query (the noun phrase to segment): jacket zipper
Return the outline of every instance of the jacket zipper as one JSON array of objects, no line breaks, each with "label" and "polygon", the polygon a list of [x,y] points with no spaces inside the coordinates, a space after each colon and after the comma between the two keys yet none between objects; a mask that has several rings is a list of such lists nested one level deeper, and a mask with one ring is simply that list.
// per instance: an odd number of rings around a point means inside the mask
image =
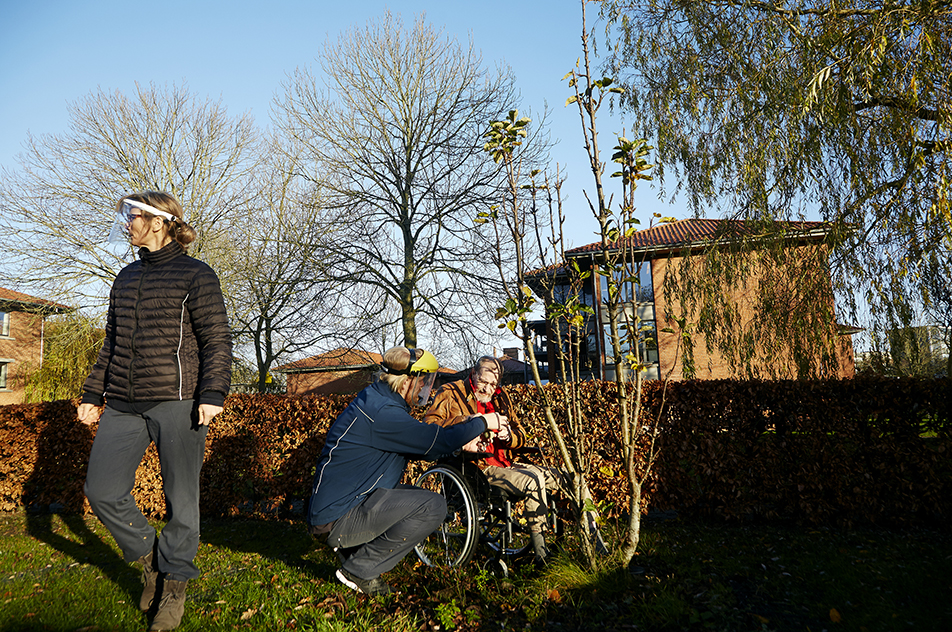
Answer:
[{"label": "jacket zipper", "polygon": [[134,312],[134,328],[132,333],[131,348],[131,354],[128,381],[128,399],[131,403],[135,401],[134,386],[134,373],[137,357],[136,340],[139,328],[139,321],[142,289],[148,265],[144,263],[137,288]]}]

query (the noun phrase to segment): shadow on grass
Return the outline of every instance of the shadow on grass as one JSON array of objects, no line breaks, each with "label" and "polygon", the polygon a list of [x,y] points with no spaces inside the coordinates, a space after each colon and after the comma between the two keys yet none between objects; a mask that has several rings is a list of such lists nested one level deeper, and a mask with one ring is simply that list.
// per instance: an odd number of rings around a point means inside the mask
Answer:
[{"label": "shadow on grass", "polygon": [[[83,514],[85,496],[83,490],[89,453],[94,434],[90,427],[76,423],[64,428],[54,423],[45,423],[36,441],[36,457],[31,475],[24,485],[24,503],[27,507],[26,528],[28,534],[81,564],[89,564],[98,568],[104,576],[112,581],[137,601],[142,588],[137,580],[130,581],[130,567],[118,552],[89,527]],[[71,401],[61,401],[41,404],[40,417],[51,419],[69,418],[60,409],[66,407],[72,410]],[[58,523],[62,523],[72,534],[61,534]]]},{"label": "shadow on grass", "polygon": [[303,521],[296,521],[242,517],[239,524],[233,519],[224,518],[203,520],[201,541],[211,546],[240,553],[257,555],[273,562],[279,562],[317,579],[333,581],[333,575],[337,567],[335,554],[330,549],[316,541],[306,530]]},{"label": "shadow on grass", "polygon": [[[116,584],[137,603],[142,586],[130,571],[131,567],[114,548],[110,546],[86,524],[86,518],[81,515],[33,511],[26,515],[26,528],[29,535],[39,541],[44,543],[80,564],[87,564],[98,568],[102,575]],[[72,533],[73,537],[59,533],[56,522],[60,522]]]}]

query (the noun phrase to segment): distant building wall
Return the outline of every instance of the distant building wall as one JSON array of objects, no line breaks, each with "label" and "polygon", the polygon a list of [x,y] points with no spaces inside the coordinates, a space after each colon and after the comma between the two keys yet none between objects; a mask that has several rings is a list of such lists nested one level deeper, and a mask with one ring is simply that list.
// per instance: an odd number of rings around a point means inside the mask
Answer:
[{"label": "distant building wall", "polygon": [[[673,316],[682,316],[680,305],[666,303],[663,287],[663,283],[668,267],[678,267],[682,261],[682,256],[654,260],[652,268],[652,280],[654,287],[655,310],[658,322],[659,361],[662,379],[670,373],[671,379],[684,380],[682,357],[684,342]],[[716,348],[708,350],[704,336],[694,333],[693,340],[694,379],[734,379],[741,377],[731,366],[727,357]],[[797,369],[789,346],[769,349],[764,345],[753,362],[755,366],[775,369],[778,378],[793,379],[797,378]],[[741,322],[747,324],[753,319],[757,284],[764,280],[762,276],[754,275],[741,288],[727,288],[728,300],[736,305]],[[850,335],[839,335],[836,323],[829,323],[829,335],[834,341],[838,368],[833,378],[852,378],[855,373],[853,348]],[[697,313],[687,314],[687,323],[697,322]],[[661,330],[667,327],[673,328],[674,333],[666,333]]]},{"label": "distant building wall", "polygon": [[374,372],[373,368],[367,368],[356,370],[331,370],[311,372],[287,373],[287,394],[291,396],[357,393],[372,382]]},{"label": "distant building wall", "polygon": [[28,369],[38,367],[42,364],[43,320],[41,315],[19,311],[1,312],[7,320],[7,327],[0,331],[0,362],[6,383],[0,386],[0,405],[23,403],[25,388],[24,377]]}]

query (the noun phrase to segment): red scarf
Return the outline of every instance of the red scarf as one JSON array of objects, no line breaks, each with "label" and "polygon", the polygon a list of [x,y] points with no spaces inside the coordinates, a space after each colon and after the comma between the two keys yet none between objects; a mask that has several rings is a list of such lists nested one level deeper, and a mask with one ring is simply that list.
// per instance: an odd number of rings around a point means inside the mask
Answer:
[{"label": "red scarf", "polygon": [[[503,442],[494,437],[493,441],[489,445],[489,451],[491,455],[485,458],[485,462],[489,465],[500,467],[511,467],[512,463],[507,457],[506,451],[509,441]],[[476,400],[477,414],[483,414],[496,412],[495,408],[491,400],[485,404]],[[470,377],[470,385],[475,393],[475,387]],[[496,388],[496,394],[500,394],[500,389]],[[495,434],[498,431],[490,431]]]}]

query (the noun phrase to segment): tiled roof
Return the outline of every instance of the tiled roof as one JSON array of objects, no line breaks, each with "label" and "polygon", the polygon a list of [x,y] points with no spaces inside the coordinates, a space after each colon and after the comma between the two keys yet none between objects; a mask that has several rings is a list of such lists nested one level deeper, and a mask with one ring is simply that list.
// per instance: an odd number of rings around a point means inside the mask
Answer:
[{"label": "tiled roof", "polygon": [[[639,231],[625,238],[627,247],[637,250],[684,246],[696,243],[728,238],[732,236],[750,236],[756,234],[759,224],[738,220],[708,219],[685,219],[670,223],[660,224],[651,228]],[[802,222],[779,222],[788,232],[795,233],[820,235],[827,230],[828,224],[824,222],[806,221]],[[596,242],[566,251],[568,257],[600,251],[602,243]],[[614,243],[616,247],[623,242]]]},{"label": "tiled roof", "polygon": [[296,372],[330,370],[346,368],[359,368],[378,365],[382,362],[382,356],[377,353],[353,349],[339,348],[325,353],[313,356],[276,367],[272,370],[279,372]]},{"label": "tiled roof", "polygon": [[4,288],[0,288],[0,301],[10,301],[30,305],[54,309],[54,311],[67,311],[71,309],[70,307],[44,299],[35,297],[12,290]]}]

